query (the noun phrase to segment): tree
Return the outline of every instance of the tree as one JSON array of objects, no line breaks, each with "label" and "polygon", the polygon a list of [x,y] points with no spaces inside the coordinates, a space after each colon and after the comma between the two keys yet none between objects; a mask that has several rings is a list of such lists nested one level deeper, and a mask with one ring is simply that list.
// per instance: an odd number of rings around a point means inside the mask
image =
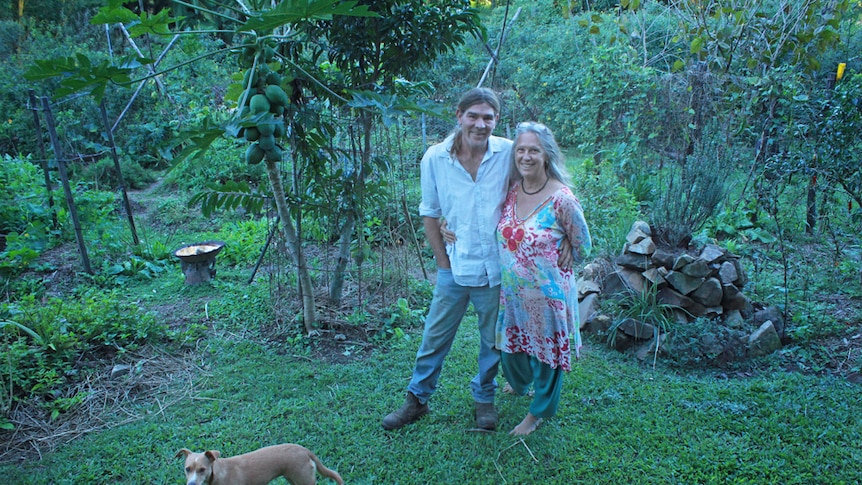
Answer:
[{"label": "tree", "polygon": [[[758,180],[766,166],[794,171],[800,169],[799,163],[775,163],[787,150],[787,145],[792,139],[801,92],[818,83],[814,76],[820,69],[822,59],[840,40],[840,25],[850,6],[848,0],[778,0],[765,2],[758,0],[712,0],[700,2],[673,0],[661,4],[631,0],[621,3],[620,15],[611,23],[603,23],[598,16],[582,21],[582,25],[598,35],[610,24],[617,29],[611,39],[637,49],[643,62],[663,71],[666,78],[675,81],[663,83],[666,99],[673,100],[672,109],[651,103],[631,118],[647,123],[633,123],[633,132],[663,159],[669,158],[684,164],[699,143],[708,143],[704,129],[710,120],[721,120],[724,126],[710,132],[725,137],[725,142],[737,145],[743,153],[753,152],[748,170],[751,180]],[[676,24],[658,19],[677,18]]]},{"label": "tree", "polygon": [[[396,82],[399,78],[408,78],[419,67],[429,64],[442,54],[453,51],[455,47],[462,44],[466,35],[482,36],[484,32],[476,12],[470,8],[470,1],[429,2],[422,0],[361,0],[360,3],[378,15],[373,17],[337,17],[315,23],[309,30],[310,37],[319,41],[328,60],[338,68],[340,76],[333,89],[361,92],[360,98],[353,97],[352,107],[375,105],[379,108],[407,108],[399,98],[411,99],[414,88],[425,94],[422,84],[417,85],[406,81]],[[339,251],[336,268],[330,289],[330,299],[336,303],[340,301],[344,272],[350,256],[350,245],[356,223],[361,211],[366,178],[372,171],[373,149],[371,139],[375,123],[380,120],[384,110],[357,109],[356,118],[361,131],[358,166],[350,171],[350,177],[345,180],[343,219],[339,233]],[[362,257],[360,253],[356,259],[361,263]],[[363,238],[361,231],[357,236]]]}]

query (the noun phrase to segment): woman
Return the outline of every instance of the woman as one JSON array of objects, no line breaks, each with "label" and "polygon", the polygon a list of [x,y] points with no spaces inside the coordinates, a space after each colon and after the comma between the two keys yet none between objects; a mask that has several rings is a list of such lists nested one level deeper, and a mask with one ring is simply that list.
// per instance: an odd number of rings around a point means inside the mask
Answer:
[{"label": "woman", "polygon": [[505,202],[497,229],[502,271],[500,310],[497,326],[496,345],[502,352],[501,366],[513,393],[524,396],[533,388],[533,398],[526,416],[509,434],[528,435],[536,429],[543,420],[557,413],[561,393],[563,371],[571,371],[571,352],[573,347],[578,358],[581,345],[579,329],[576,278],[573,270],[558,267],[561,240],[569,239],[576,262],[583,261],[591,247],[590,236],[580,203],[570,190],[561,151],[550,130],[540,123],[526,122],[518,125],[512,153],[512,185]]}]

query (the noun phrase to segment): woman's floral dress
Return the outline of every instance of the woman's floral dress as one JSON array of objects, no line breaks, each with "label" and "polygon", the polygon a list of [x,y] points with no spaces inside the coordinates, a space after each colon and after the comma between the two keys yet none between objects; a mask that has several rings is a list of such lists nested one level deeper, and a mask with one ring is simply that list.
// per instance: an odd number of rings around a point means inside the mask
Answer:
[{"label": "woman's floral dress", "polygon": [[507,353],[527,353],[553,368],[561,367],[565,371],[571,371],[571,345],[578,358],[581,345],[576,279],[574,269],[563,270],[557,265],[561,240],[566,237],[571,241],[576,263],[583,261],[590,251],[591,241],[581,205],[568,187],[560,188],[522,220],[517,217],[516,204],[520,184],[515,184],[508,194],[497,229],[502,269],[501,298],[496,340],[497,347]]}]

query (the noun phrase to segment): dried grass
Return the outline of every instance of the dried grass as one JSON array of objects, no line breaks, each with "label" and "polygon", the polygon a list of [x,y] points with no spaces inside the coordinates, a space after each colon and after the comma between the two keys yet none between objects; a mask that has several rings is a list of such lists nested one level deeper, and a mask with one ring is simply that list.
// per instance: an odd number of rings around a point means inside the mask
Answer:
[{"label": "dried grass", "polygon": [[[28,460],[40,460],[43,456],[76,439],[90,433],[106,430],[160,414],[173,405],[193,397],[197,379],[207,374],[193,351],[172,356],[151,348],[146,348],[135,354],[126,354],[123,362],[131,365],[131,371],[123,375],[112,377],[113,362],[100,362],[103,371],[90,374],[69,391],[69,395],[84,395],[84,401],[52,420],[49,412],[37,405],[17,406],[8,414],[8,418],[15,427],[12,431],[0,432],[0,465]],[[159,409],[153,411],[155,403]]]}]

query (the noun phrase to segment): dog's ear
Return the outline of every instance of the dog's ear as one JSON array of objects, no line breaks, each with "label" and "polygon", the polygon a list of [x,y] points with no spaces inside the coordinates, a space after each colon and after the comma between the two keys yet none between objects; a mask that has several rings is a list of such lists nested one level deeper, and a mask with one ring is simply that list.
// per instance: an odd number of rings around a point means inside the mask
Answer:
[{"label": "dog's ear", "polygon": [[176,457],[188,457],[188,455],[192,453],[191,451],[185,448],[181,449],[180,449],[175,456]]},{"label": "dog's ear", "polygon": [[214,461],[220,457],[220,452],[215,450],[205,451],[205,455],[210,461]]}]

